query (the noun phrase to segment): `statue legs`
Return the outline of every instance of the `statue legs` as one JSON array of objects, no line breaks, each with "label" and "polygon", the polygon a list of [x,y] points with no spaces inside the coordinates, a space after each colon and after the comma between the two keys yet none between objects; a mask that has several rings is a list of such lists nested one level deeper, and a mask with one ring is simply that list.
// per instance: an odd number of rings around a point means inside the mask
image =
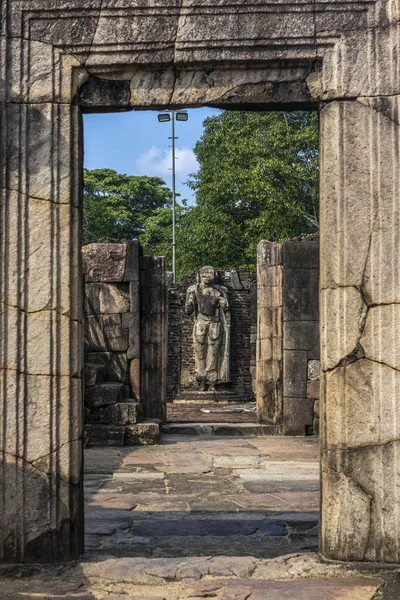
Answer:
[{"label": "statue legs", "polygon": [[210,322],[199,320],[195,323],[193,332],[196,375],[196,381],[203,390],[208,383],[212,390],[217,382],[218,372],[219,356],[222,338],[221,333],[221,325],[217,322]]}]

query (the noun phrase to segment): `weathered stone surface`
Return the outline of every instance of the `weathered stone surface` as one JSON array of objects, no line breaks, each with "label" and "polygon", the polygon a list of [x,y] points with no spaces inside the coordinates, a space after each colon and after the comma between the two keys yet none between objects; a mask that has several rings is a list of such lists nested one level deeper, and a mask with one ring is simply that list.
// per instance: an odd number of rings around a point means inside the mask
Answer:
[{"label": "weathered stone surface", "polygon": [[283,267],[283,315],[285,321],[315,321],[318,314],[318,269],[292,268]]},{"label": "weathered stone surface", "polygon": [[115,383],[125,382],[129,383],[128,372],[128,361],[125,353],[119,352],[103,352],[87,352],[87,358],[88,362],[101,362],[107,367],[107,380],[110,382],[117,382]]},{"label": "weathered stone surface", "polygon": [[166,386],[167,364],[167,297],[165,259],[161,257],[140,256],[140,285],[141,343],[140,366],[140,397],[143,408],[144,417],[165,420],[166,416]]},{"label": "weathered stone surface", "polygon": [[284,397],[292,397],[305,398],[306,396],[307,380],[307,352],[299,350],[283,350],[283,391]]},{"label": "weathered stone surface", "polygon": [[85,363],[84,378],[84,385],[87,387],[102,383],[104,380],[106,372],[106,367],[101,363],[95,364],[97,363]]},{"label": "weathered stone surface", "polygon": [[307,366],[307,374],[308,380],[312,382],[317,381],[320,379],[321,375],[321,365],[320,360],[309,360]]},{"label": "weathered stone surface", "polygon": [[258,338],[256,360],[257,369],[256,374],[257,383],[256,387],[257,409],[257,417],[259,422],[279,423],[281,419],[283,392],[283,385],[282,364],[283,358],[282,319],[282,262],[281,245],[263,241],[259,245],[257,251],[257,309],[258,327],[257,332]]},{"label": "weathered stone surface", "polygon": [[86,245],[82,249],[83,270],[86,282],[119,282],[124,281],[125,277],[126,259],[126,255],[127,249],[126,244],[119,243],[117,244],[95,243]]},{"label": "weathered stone surface", "polygon": [[128,360],[131,360],[140,357],[140,335],[141,331],[140,314],[140,310],[137,310],[137,312],[128,312],[121,315],[121,322],[123,330],[128,332],[128,339],[127,356]]},{"label": "weathered stone surface", "polygon": [[140,400],[140,358],[135,358],[130,361],[129,370],[129,378],[131,389],[135,399]]},{"label": "weathered stone surface", "polygon": [[[106,8],[99,0],[55,4],[47,0],[33,13],[31,3],[25,0],[3,4],[0,72],[1,172],[1,307],[1,366],[4,371],[0,430],[14,432],[14,453],[26,462],[25,448],[18,448],[32,411],[29,375],[49,376],[47,419],[41,420],[45,446],[53,444],[62,403],[74,415],[79,413],[80,393],[69,393],[62,402],[59,391],[63,376],[80,383],[82,369],[80,268],[79,264],[81,184],[79,174],[82,162],[80,107],[73,99],[87,72],[102,80],[129,81],[132,106],[152,108],[207,104],[280,108],[284,105],[311,108],[320,102],[321,144],[321,283],[323,371],[336,371],[361,360],[360,339],[364,330],[358,294],[373,308],[399,301],[398,110],[400,89],[398,29],[399,9],[395,2],[359,3],[345,7],[331,2],[326,10],[317,3],[282,3],[231,6],[224,2],[199,8],[192,0],[149,8],[122,2]],[[19,526],[17,538],[2,532],[5,559],[21,560],[41,556],[44,544],[56,559],[55,540],[65,549],[65,556],[76,556],[80,546],[78,497],[71,486],[65,513],[61,494],[52,492],[53,478],[37,480],[35,494],[53,502],[51,513],[59,518],[55,528],[38,508],[39,523],[33,540],[21,529],[39,505],[27,502],[27,472],[15,479],[15,468],[6,480],[23,482],[7,499],[7,513],[2,523]],[[342,492],[330,495],[339,471],[346,476],[346,461],[332,464],[325,455],[322,464],[327,477],[322,502],[329,510],[323,518],[322,537],[331,557],[343,557],[342,538],[335,536],[334,515],[340,514],[346,523],[357,511],[360,494],[342,485]],[[397,498],[384,506],[371,500],[379,520],[391,526],[369,530],[368,554],[398,561],[399,533],[392,521],[399,511]],[[374,390],[374,408],[366,401],[372,411],[377,407],[396,423],[397,400],[396,377],[379,385],[383,367],[369,358],[369,379]],[[374,493],[386,479],[385,495],[392,497],[398,481],[398,454],[378,445],[370,470]],[[155,341],[146,339],[141,382],[146,408],[162,386],[162,356]],[[347,418],[349,385],[343,381],[343,397],[337,414],[324,410],[323,436],[333,427],[333,420],[343,423],[337,446],[345,445],[354,423]],[[395,356],[387,341],[393,335],[381,310],[383,324],[376,328],[373,344],[365,336],[369,356]],[[279,396],[280,388],[271,389],[272,376],[261,390],[262,398]],[[120,259],[116,258],[119,268],[100,266],[123,281]],[[74,473],[80,472],[80,451],[70,455]],[[80,438],[79,425],[68,427],[69,442]],[[348,552],[353,558],[364,559],[359,541]],[[157,364],[156,374],[150,375],[150,363]],[[126,84],[122,100],[126,108]],[[57,452],[52,464],[60,464]],[[157,294],[146,295],[152,303]],[[275,410],[265,418],[275,419]]]},{"label": "weathered stone surface", "polygon": [[156,420],[154,421],[149,420],[129,426],[126,428],[125,439],[125,445],[151,445],[157,443],[160,438],[160,421]]},{"label": "weathered stone surface", "polygon": [[[335,367],[357,349],[365,323],[367,312],[367,307],[360,291],[354,287],[339,287],[321,291],[321,316],[322,354],[321,358],[323,370],[329,370]],[[326,339],[332,339],[332,344],[326,345]]]},{"label": "weathered stone surface", "polygon": [[289,321],[285,322],[283,329],[283,348],[289,350],[305,350],[309,351],[314,349],[319,343],[319,321]]},{"label": "weathered stone surface", "polygon": [[85,315],[113,314],[120,313],[127,313],[130,309],[129,285],[125,284],[85,283]]},{"label": "weathered stone surface", "polygon": [[123,396],[123,383],[109,383],[109,382],[93,386],[85,390],[85,403],[91,407],[98,407],[112,405],[122,400]]},{"label": "weathered stone surface", "polygon": [[[320,548],[325,555],[348,559],[399,560],[399,536],[395,524],[399,507],[396,495],[398,475],[398,460],[395,455],[398,433],[397,370],[379,362],[385,354],[389,361],[396,360],[394,325],[391,321],[396,311],[389,306],[399,296],[397,237],[398,204],[395,200],[398,177],[398,162],[393,144],[398,138],[398,120],[392,111],[399,99],[367,98],[348,103],[334,102],[322,110],[321,130],[323,143],[322,152],[324,167],[330,171],[330,176],[322,187],[321,227],[325,233],[321,240],[321,297],[323,390],[321,431],[324,450],[322,457],[322,507],[327,516],[322,519]],[[355,535],[349,536],[348,529],[356,515]],[[362,337],[368,350],[368,358],[363,358],[365,351],[361,342]],[[384,149],[372,140],[385,140]]]},{"label": "weathered stone surface", "polygon": [[125,426],[87,424],[88,444],[90,446],[121,446],[124,444]]},{"label": "weathered stone surface", "polygon": [[306,433],[306,426],[313,426],[313,416],[314,404],[313,400],[306,398],[292,398],[284,397],[284,408],[285,420],[283,426],[283,433],[286,435],[300,435],[304,436]]},{"label": "weathered stone surface", "polygon": [[[387,306],[378,306],[369,308],[364,329],[360,341],[366,358],[372,361],[386,365],[397,371],[400,371],[400,339],[398,333],[398,324],[400,321],[400,303]],[[376,334],[379,330],[380,338],[378,341]]]},{"label": "weathered stone surface", "polygon": [[85,319],[85,344],[88,352],[99,351],[105,351],[122,352],[127,350],[129,345],[129,331],[122,326],[122,315],[118,314],[110,314],[108,315],[103,315],[87,316]]},{"label": "weathered stone surface", "polygon": [[119,402],[115,404],[106,408],[103,414],[103,422],[107,424],[120,425],[131,425],[137,423],[138,403],[134,402]]},{"label": "weathered stone surface", "polygon": [[[361,359],[347,366],[337,369],[325,375],[327,397],[326,404],[327,418],[331,418],[332,422],[324,440],[327,447],[352,448],[356,449],[366,446],[375,446],[383,445],[400,438],[400,407],[398,402],[393,408],[387,404],[386,400],[393,392],[398,390],[400,385],[400,373],[383,364],[376,364],[366,359]],[[377,400],[381,393],[385,399],[385,403],[382,407]],[[346,432],[346,439],[342,439],[344,428]],[[346,408],[344,412],[343,401]]]},{"label": "weathered stone surface", "polygon": [[[315,381],[308,381],[307,384],[307,398],[318,399],[320,396],[320,384],[319,380]],[[314,411],[315,409],[315,404],[314,406]]]},{"label": "weathered stone surface", "polygon": [[[295,269],[319,269],[319,246],[318,239],[309,240],[306,239],[299,241],[290,240],[283,243],[282,251],[283,262],[284,268]],[[310,274],[310,276],[316,275],[318,280],[318,273],[314,274]]]}]

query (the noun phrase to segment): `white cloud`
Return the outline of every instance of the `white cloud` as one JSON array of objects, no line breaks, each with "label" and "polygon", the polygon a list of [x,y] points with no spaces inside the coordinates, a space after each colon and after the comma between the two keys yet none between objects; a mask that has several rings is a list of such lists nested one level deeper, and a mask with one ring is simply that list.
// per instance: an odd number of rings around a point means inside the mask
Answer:
[{"label": "white cloud", "polygon": [[[139,175],[158,176],[165,179],[171,175],[172,161],[172,149],[163,149],[153,146],[141,154],[136,161],[136,169]],[[190,173],[198,171],[198,164],[196,158],[192,149],[185,147],[180,148],[176,147],[176,172],[177,176],[186,176]]]}]

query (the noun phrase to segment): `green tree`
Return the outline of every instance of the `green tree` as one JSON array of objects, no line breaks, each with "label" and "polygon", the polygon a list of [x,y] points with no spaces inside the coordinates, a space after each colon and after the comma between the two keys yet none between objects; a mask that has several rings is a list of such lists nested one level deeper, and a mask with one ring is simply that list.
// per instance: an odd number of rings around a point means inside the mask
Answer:
[{"label": "green tree", "polygon": [[194,149],[200,167],[198,173],[191,175],[188,185],[196,192],[196,206],[190,215],[192,229],[190,239],[199,241],[180,248],[179,252],[187,252],[186,262],[196,268],[205,263],[209,262],[220,268],[235,266],[249,266],[255,268],[256,247],[260,238],[279,242],[295,236],[315,232],[318,228],[318,126],[316,113],[303,112],[242,112],[222,111],[219,115],[206,119],[204,123],[204,132]]},{"label": "green tree", "polygon": [[84,169],[84,176],[83,240],[87,242],[94,241],[107,237],[118,239],[129,239],[138,238],[144,229],[144,223],[155,211],[171,204],[172,194],[162,179],[156,177],[136,176],[120,174],[110,169],[102,169],[90,170]]},{"label": "green tree", "polygon": [[[204,121],[204,133],[194,149],[199,165],[199,172],[191,175],[188,184],[196,193],[196,206],[177,209],[177,272],[178,278],[199,268],[205,264],[211,264],[220,269],[236,266],[246,266],[256,270],[256,246],[261,238],[279,242],[292,237],[315,232],[318,228],[318,126],[316,113],[303,112],[223,112]],[[167,266],[171,269],[172,217],[170,208],[161,208],[147,219],[141,239],[147,253],[160,254],[167,256]]]}]

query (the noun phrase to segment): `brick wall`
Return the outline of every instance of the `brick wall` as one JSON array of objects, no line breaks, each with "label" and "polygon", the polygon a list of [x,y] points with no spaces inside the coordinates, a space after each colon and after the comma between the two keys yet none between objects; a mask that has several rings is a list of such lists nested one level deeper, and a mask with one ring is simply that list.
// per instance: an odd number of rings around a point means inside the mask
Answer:
[{"label": "brick wall", "polygon": [[[251,275],[248,269],[234,269],[230,271],[221,271],[217,273],[218,283],[227,287],[228,291],[231,313],[231,382],[217,386],[220,394],[224,394],[223,399],[232,400],[248,401],[254,398],[252,375],[254,375],[255,357],[255,346],[254,331],[252,339],[252,325],[254,330],[254,302],[255,276]],[[197,274],[191,274],[174,286],[170,286],[168,292],[168,354],[167,377],[167,400],[171,401],[178,397],[186,397],[197,390],[195,378],[195,371],[192,334],[193,328],[193,317],[185,314],[184,307],[187,287],[197,282]],[[253,303],[253,310],[251,310],[251,298]]]}]

